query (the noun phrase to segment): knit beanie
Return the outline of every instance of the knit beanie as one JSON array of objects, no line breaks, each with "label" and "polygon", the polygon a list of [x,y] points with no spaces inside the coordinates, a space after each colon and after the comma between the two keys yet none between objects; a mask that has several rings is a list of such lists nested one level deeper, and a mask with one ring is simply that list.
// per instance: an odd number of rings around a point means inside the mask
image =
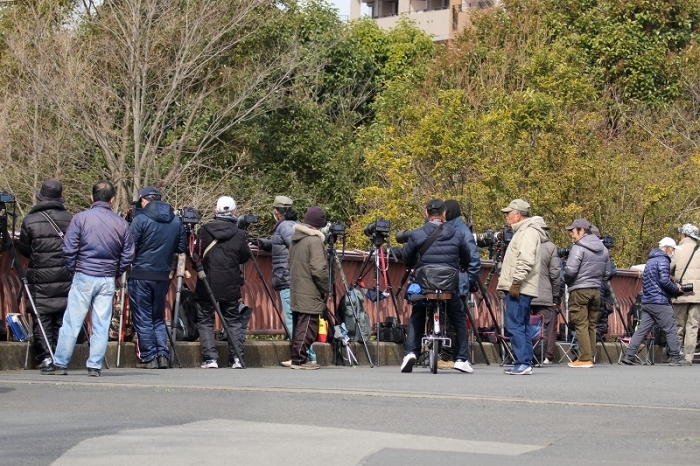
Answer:
[{"label": "knit beanie", "polygon": [[319,207],[317,206],[313,206],[308,208],[304,217],[304,223],[316,228],[320,228],[326,225],[326,216],[324,211]]}]

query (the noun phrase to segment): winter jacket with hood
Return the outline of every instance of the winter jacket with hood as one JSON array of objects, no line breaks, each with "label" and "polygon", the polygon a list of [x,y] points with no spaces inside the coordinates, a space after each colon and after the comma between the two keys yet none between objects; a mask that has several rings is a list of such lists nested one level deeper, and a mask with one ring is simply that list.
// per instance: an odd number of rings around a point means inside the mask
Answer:
[{"label": "winter jacket with hood", "polygon": [[52,200],[38,202],[23,220],[17,249],[29,259],[26,275],[30,292],[34,300],[38,312],[43,314],[65,311],[72,278],[71,274],[66,267],[62,252],[63,241],[55,229],[43,214],[47,214],[54,222],[61,232],[65,234],[73,216],[66,211],[62,202]]},{"label": "winter jacket with hood", "polygon": [[[540,267],[538,291],[538,296],[530,302],[532,306],[552,306],[554,302],[553,298],[558,297],[560,289],[560,283],[561,261],[557,254],[556,247],[551,241],[548,235],[543,239],[540,245]],[[533,217],[534,220],[539,217]]]},{"label": "winter jacket with hood", "polygon": [[291,240],[294,230],[294,225],[299,223],[295,221],[282,219],[278,221],[274,228],[271,240],[260,239],[258,244],[261,249],[272,253],[272,285],[275,290],[279,291],[290,287],[290,279],[288,257]]},{"label": "winter jacket with hood", "polygon": [[125,272],[132,262],[134,254],[134,245],[129,224],[122,218],[111,210],[111,203],[103,201],[97,201],[92,204],[90,208],[75,215],[72,220],[64,238],[63,247],[63,254],[67,268],[71,273],[79,272],[89,276],[98,277],[119,277]]},{"label": "winter jacket with hood", "polygon": [[462,271],[459,275],[459,290],[460,296],[468,296],[470,288],[474,290],[481,270],[481,263],[478,248],[472,232],[464,222],[461,215],[446,222],[455,228],[455,230],[462,232],[466,244],[469,251],[470,257],[469,265],[466,273]]},{"label": "winter jacket with hood", "polygon": [[577,241],[572,247],[564,268],[565,276],[565,280],[569,291],[580,289],[594,288],[600,289],[602,280],[608,280],[608,264],[609,254],[607,249],[599,238],[592,234],[585,234],[582,238]]},{"label": "winter jacket with hood", "polygon": [[[214,221],[207,223],[201,227],[197,241],[198,256],[214,296],[219,301],[236,301],[241,299],[241,286],[245,283],[239,266],[247,262],[252,256],[247,240],[245,232],[238,228],[235,216],[215,216]],[[196,298],[200,300],[210,300],[205,286],[199,278],[195,290]],[[207,250],[207,249],[216,238],[217,242],[208,252]],[[206,255],[202,256],[206,251]]]},{"label": "winter jacket with hood", "polygon": [[526,218],[511,226],[514,233],[505,254],[497,286],[498,290],[507,292],[515,279],[521,283],[520,294],[536,298],[539,292],[540,258],[540,243],[546,239],[546,233],[534,218]]},{"label": "winter jacket with hood", "polygon": [[131,224],[131,230],[135,247],[135,256],[129,278],[133,279],[163,281],[168,281],[174,253],[185,253],[187,245],[186,234],[179,218],[175,215],[170,205],[161,201],[150,201],[133,220]]},{"label": "winter jacket with hood", "polygon": [[670,278],[670,265],[671,259],[662,249],[654,248],[649,254],[649,259],[645,266],[642,279],[643,293],[641,304],[651,304],[670,305],[672,297],[678,293],[678,287]]},{"label": "winter jacket with hood", "polygon": [[329,285],[328,266],[324,248],[325,237],[321,232],[305,224],[294,224],[289,253],[289,267],[291,283],[290,290],[291,310],[295,312],[306,314],[322,315],[326,309],[325,298],[328,292]]},{"label": "winter jacket with hood", "polygon": [[[700,249],[693,254],[693,251],[697,244],[696,240],[690,237],[685,237],[680,241],[678,245],[681,249],[676,250],[671,261],[671,271],[676,282],[686,284],[691,282],[694,286],[694,293],[685,294],[676,298],[673,303],[700,303]],[[686,264],[687,268],[683,274]]]},{"label": "winter jacket with hood", "polygon": [[[440,225],[441,221],[429,221],[420,228],[412,231],[407,242],[402,251],[402,256],[405,263],[410,266],[415,265],[416,269],[426,265],[442,265],[457,269],[467,269],[470,264],[470,256],[468,247],[462,232],[457,230],[450,223],[444,223],[442,231],[421,257],[417,264],[418,255],[424,244],[430,236]],[[455,290],[442,290],[446,291],[457,291]]]}]

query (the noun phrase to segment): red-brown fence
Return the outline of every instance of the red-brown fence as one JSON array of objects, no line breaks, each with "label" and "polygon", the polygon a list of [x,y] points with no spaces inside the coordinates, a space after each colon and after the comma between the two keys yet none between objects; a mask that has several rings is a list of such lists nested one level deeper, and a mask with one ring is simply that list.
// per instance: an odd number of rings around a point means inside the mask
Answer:
[{"label": "red-brown fence", "polygon": [[[249,326],[249,334],[283,334],[284,330],[252,262],[244,266],[245,284],[242,290],[244,302],[254,310]],[[6,315],[21,309],[24,313],[24,304],[18,305],[17,298],[21,290],[19,279],[15,271],[10,269],[12,259],[9,251],[0,252],[0,310],[4,324]],[[612,279],[612,285],[624,315],[626,315],[641,287],[641,273],[635,270],[618,270],[618,274]],[[339,252],[348,284],[352,285],[358,281],[358,276],[367,258],[368,253],[360,251],[346,251],[344,255]],[[394,290],[398,289],[406,267],[400,263],[391,262],[386,270],[386,275]],[[483,300],[478,296],[474,313],[477,327],[488,327],[493,323]],[[255,255],[266,283],[270,284],[271,274],[271,262],[269,254],[258,251]],[[498,294],[496,290],[497,276],[494,276],[488,287],[487,294],[495,315],[500,325],[500,314],[498,306]],[[386,317],[397,315],[392,298],[380,299],[378,321],[384,321]],[[609,317],[609,334],[618,336],[624,334],[624,327],[616,312]],[[375,276],[374,259],[368,266],[362,282],[369,289],[375,289]],[[400,321],[406,323],[410,314],[410,309],[405,300],[400,296],[396,301]],[[377,321],[377,304],[366,298],[364,306],[372,323]],[[166,308],[166,318],[168,319],[175,295],[175,279],[170,286]],[[492,261],[482,261],[481,279],[485,282],[492,267]],[[196,274],[187,263],[192,276],[184,281],[193,291],[196,281]],[[343,287],[336,273],[336,289],[339,299],[343,294]],[[277,293],[270,288],[271,294],[281,312],[281,307]],[[384,273],[380,272],[380,289],[385,290]],[[22,265],[26,268],[26,260],[22,257]]]}]

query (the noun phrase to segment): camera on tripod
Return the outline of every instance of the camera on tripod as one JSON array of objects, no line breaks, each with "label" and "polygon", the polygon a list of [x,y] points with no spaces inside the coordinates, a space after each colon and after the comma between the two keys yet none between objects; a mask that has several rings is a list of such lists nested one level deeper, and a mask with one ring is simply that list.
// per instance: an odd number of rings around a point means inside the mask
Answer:
[{"label": "camera on tripod", "polygon": [[248,213],[243,215],[238,216],[237,221],[238,228],[242,229],[246,232],[250,225],[259,223],[259,216],[251,213]]},{"label": "camera on tripod", "polygon": [[197,209],[192,207],[184,207],[174,212],[180,218],[181,222],[185,225],[195,225],[201,222],[202,216],[201,212]]},{"label": "camera on tripod", "polygon": [[572,245],[570,245],[564,248],[558,248],[557,247],[556,252],[559,258],[564,259],[568,258],[569,255],[572,247]]},{"label": "camera on tripod", "polygon": [[601,237],[601,240],[606,248],[611,250],[614,246],[615,242],[615,238],[608,234],[606,234]]},{"label": "camera on tripod", "polygon": [[380,217],[375,221],[369,224],[365,227],[363,231],[365,235],[371,239],[373,243],[379,245],[387,241],[390,231],[390,224],[389,220]]},{"label": "camera on tripod", "polygon": [[[8,215],[13,217],[13,232],[14,230],[14,220],[17,216],[14,212],[16,200],[14,194],[5,191],[1,191],[0,195],[0,245],[4,245],[9,242],[11,242],[11,236],[8,232]],[[9,213],[7,209],[7,204],[13,204],[13,212]]]},{"label": "camera on tripod", "polygon": [[499,258],[497,259],[502,259],[504,253],[513,237],[514,233],[510,226],[504,226],[502,229],[497,231],[489,227],[484,233],[478,233],[473,235],[478,247],[488,249],[490,259]]},{"label": "camera on tripod", "polygon": [[15,198],[14,194],[5,191],[1,191],[3,192],[0,192],[0,205],[9,203],[13,203],[16,201]]},{"label": "camera on tripod", "polygon": [[344,236],[346,231],[345,224],[338,222],[328,222],[326,226],[321,228],[320,230],[324,235],[328,243],[336,243],[338,236]]}]

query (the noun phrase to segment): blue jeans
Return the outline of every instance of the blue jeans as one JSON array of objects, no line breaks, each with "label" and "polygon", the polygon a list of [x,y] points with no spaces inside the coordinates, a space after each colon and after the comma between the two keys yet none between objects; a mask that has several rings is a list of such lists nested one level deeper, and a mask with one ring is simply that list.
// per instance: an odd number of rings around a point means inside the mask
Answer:
[{"label": "blue jeans", "polygon": [[164,319],[166,295],[169,287],[169,281],[161,281],[134,279],[128,279],[129,304],[133,318],[134,328],[138,336],[138,356],[141,361],[148,362],[159,356],[169,357],[169,350],[167,345],[168,335]]},{"label": "blue jeans", "polygon": [[[294,330],[293,329],[293,325],[290,294],[290,288],[279,290],[279,291],[285,316],[285,321],[289,332],[290,340],[292,339]],[[307,355],[309,361],[317,361],[317,356],[313,349],[313,344],[308,348]]]},{"label": "blue jeans", "polygon": [[528,333],[530,317],[530,304],[532,297],[521,294],[517,300],[510,297],[507,290],[505,296],[506,309],[505,310],[505,325],[507,330],[511,335],[510,339],[511,345],[515,359],[514,363],[514,367],[518,365],[532,366],[533,352],[532,342]]},{"label": "blue jeans", "polygon": [[92,335],[90,339],[89,357],[86,364],[88,368],[101,369],[108,341],[108,331],[112,313],[112,302],[115,291],[115,277],[95,277],[76,272],[73,278],[71,288],[69,292],[67,307],[59,334],[55,355],[55,366],[67,367],[72,355],[76,342],[89,308],[92,308],[91,320],[92,324]]}]

